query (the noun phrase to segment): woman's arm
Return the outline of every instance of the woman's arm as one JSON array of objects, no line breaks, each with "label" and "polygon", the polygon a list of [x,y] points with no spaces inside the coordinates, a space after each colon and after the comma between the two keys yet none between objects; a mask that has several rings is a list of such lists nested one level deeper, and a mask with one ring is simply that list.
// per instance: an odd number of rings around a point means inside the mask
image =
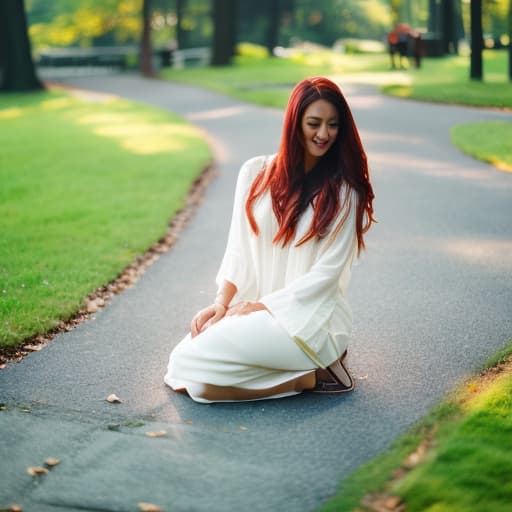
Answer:
[{"label": "woman's arm", "polygon": [[214,303],[198,312],[192,319],[190,327],[192,337],[194,337],[198,334],[217,322],[225,316],[229,308],[230,303],[237,290],[236,286],[232,283],[226,280],[224,280],[218,289]]}]

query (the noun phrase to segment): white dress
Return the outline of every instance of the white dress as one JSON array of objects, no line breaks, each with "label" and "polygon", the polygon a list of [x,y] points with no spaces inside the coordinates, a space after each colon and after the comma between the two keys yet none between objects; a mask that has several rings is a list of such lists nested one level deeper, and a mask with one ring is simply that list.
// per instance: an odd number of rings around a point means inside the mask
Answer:
[{"label": "white dress", "polygon": [[352,263],[357,252],[355,216],[356,194],[343,186],[340,191],[340,205],[348,193],[347,208],[340,212],[323,239],[312,239],[297,248],[294,244],[308,231],[313,215],[313,207],[309,206],[299,221],[294,240],[285,246],[271,242],[279,226],[272,209],[270,194],[266,193],[255,202],[253,212],[260,231],[258,237],[252,232],[245,211],[245,202],[250,186],[268,158],[263,156],[251,159],[242,166],[237,181],[232,219],[225,253],[216,280],[219,286],[225,279],[236,285],[237,292],[231,303],[242,301],[257,301],[265,305],[269,311],[259,311],[246,315],[226,317],[192,339],[190,333],[175,347],[170,356],[165,382],[174,389],[185,389],[195,401],[210,402],[200,396],[202,385],[232,386],[247,389],[266,389],[299,377],[320,367],[324,368],[340,357],[347,347],[352,325],[352,313],[344,297],[350,278]]}]

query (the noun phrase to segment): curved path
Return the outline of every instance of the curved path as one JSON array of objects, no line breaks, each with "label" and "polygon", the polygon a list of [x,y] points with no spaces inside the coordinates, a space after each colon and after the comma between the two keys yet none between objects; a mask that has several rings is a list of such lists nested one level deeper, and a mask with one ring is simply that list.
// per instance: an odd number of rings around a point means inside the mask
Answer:
[{"label": "curved path", "polygon": [[[510,118],[509,114],[450,106],[437,106],[382,97],[371,88],[349,85],[345,88],[369,155],[377,197],[376,214],[379,222],[368,236],[368,249],[354,270],[349,296],[354,313],[355,326],[349,364],[358,380],[356,392],[346,396],[303,395],[289,399],[238,404],[197,405],[184,396],[170,392],[162,382],[169,351],[186,331],[191,314],[214,297],[214,279],[225,241],[236,174],[241,163],[252,155],[275,152],[279,141],[282,112],[244,104],[207,91],[129,76],[75,79],[74,86],[116,94],[180,113],[207,131],[216,149],[219,174],[207,191],[203,204],[172,250],[150,268],[136,286],[117,297],[91,320],[53,341],[46,349],[0,371],[0,401],[11,406],[0,414],[0,505],[20,501],[26,510],[135,510],[138,501],[157,503],[168,511],[315,511],[337,488],[340,480],[382,450],[444,395],[457,381],[474,371],[512,336],[512,175],[501,173],[460,153],[449,141],[449,127],[455,123],[487,119]],[[61,459],[63,463],[37,482],[25,474],[25,467],[41,464],[47,455]],[[115,392],[124,403],[111,406],[103,398]],[[151,439],[144,432],[166,430],[167,437]],[[29,414],[14,405],[29,407]]]}]

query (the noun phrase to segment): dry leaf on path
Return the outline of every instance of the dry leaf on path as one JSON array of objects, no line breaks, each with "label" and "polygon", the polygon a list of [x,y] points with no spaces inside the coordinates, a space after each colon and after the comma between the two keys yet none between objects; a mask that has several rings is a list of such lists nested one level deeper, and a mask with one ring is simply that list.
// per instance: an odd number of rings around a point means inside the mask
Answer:
[{"label": "dry leaf on path", "polygon": [[138,509],[142,512],[165,512],[160,507],[154,504],[141,502],[139,503],[138,504]]},{"label": "dry leaf on path", "polygon": [[248,427],[240,425],[239,428],[241,430],[248,430]]},{"label": "dry leaf on path", "polygon": [[31,476],[35,476],[39,475],[48,474],[49,472],[50,471],[46,468],[42,467],[28,467],[27,469],[27,473]]},{"label": "dry leaf on path", "polygon": [[45,460],[45,464],[50,467],[53,467],[61,463],[62,462],[58,459],[51,457],[50,457]]},{"label": "dry leaf on path", "polygon": [[24,350],[33,351],[38,351],[42,350],[43,346],[43,345],[28,344],[23,347]]},{"label": "dry leaf on path", "polygon": [[121,399],[116,395],[113,393],[106,398],[106,400],[110,403],[122,403]]},{"label": "dry leaf on path", "polygon": [[23,512],[23,510],[21,506],[16,504],[11,504],[13,505],[10,505],[6,508],[4,508],[0,509],[0,512]]},{"label": "dry leaf on path", "polygon": [[163,430],[159,431],[151,431],[145,432],[145,435],[149,437],[163,437],[167,435],[167,431]]}]

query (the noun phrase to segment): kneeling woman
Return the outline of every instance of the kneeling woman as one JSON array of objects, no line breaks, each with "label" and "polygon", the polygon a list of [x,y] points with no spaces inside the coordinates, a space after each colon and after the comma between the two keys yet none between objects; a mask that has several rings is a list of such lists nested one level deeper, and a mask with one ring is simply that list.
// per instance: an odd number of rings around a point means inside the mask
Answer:
[{"label": "kneeling woman", "polygon": [[302,80],[292,91],[285,117],[282,138],[278,154],[253,158],[243,165],[238,177],[231,225],[225,254],[217,277],[218,291],[214,303],[196,314],[191,323],[191,331],[171,353],[165,381],[174,391],[185,391],[197,402],[236,401],[283,397],[309,390],[326,393],[346,392],[353,388],[353,382],[343,363],[352,326],[351,312],[345,298],[353,260],[364,247],[363,236],[373,222],[373,195],[365,153],[349,107],[338,86],[323,77]]}]

